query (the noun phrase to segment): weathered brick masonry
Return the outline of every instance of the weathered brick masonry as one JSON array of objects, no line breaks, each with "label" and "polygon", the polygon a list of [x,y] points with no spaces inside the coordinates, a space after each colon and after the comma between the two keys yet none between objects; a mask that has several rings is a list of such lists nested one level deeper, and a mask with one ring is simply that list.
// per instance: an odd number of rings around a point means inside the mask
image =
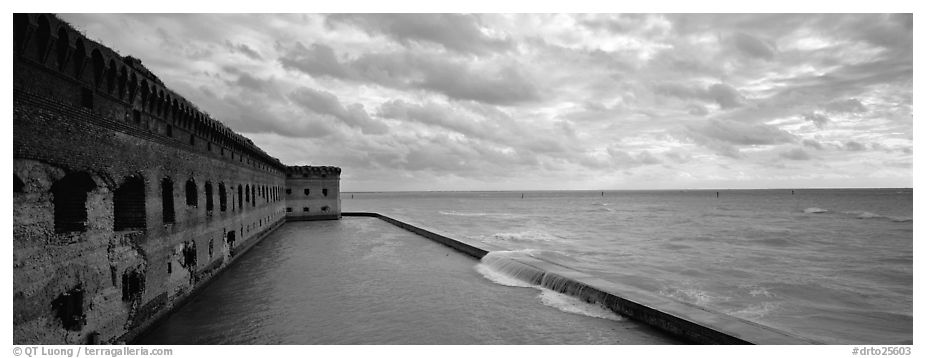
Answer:
[{"label": "weathered brick masonry", "polygon": [[[312,189],[328,194],[312,199],[319,218],[340,218],[339,167],[288,167],[170,90],[136,58],[120,56],[110,49],[88,39],[52,14],[14,14],[14,159],[14,253],[14,344],[59,344],[127,342],[201,286],[244,250],[286,221],[288,173],[325,173],[325,179],[312,181]],[[289,190],[302,192],[305,182]],[[299,202],[299,210],[309,202]]]}]

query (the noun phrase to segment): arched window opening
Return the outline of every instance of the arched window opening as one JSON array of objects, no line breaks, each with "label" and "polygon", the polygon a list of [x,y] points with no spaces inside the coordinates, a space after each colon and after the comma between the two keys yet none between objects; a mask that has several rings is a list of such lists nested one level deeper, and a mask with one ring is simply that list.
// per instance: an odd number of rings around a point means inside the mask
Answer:
[{"label": "arched window opening", "polygon": [[128,80],[127,68],[123,67],[120,69],[120,73],[118,83],[118,92],[117,97],[122,99],[125,94],[127,84]]},{"label": "arched window opening", "polygon": [[243,207],[243,205],[242,198],[243,200],[242,193],[242,187],[239,183],[238,188],[238,207],[240,211]]},{"label": "arched window opening", "polygon": [[306,188],[305,190],[304,188],[304,195],[308,196],[309,194],[310,196],[310,189]]},{"label": "arched window opening", "polygon": [[322,189],[322,192],[323,196],[327,197],[328,195],[328,189],[324,188],[326,189]]},{"label": "arched window opening", "polygon": [[122,185],[114,191],[114,231],[118,231],[142,229],[146,229],[145,193],[144,180],[140,175],[126,177]]},{"label": "arched window opening", "polygon": [[224,212],[225,211],[227,210],[227,198],[226,189],[224,183],[220,183],[219,186],[219,197],[220,211]]},{"label": "arched window opening", "polygon": [[206,181],[204,188],[206,205],[206,210],[208,211],[212,211],[213,209],[213,199],[212,186],[211,182]]},{"label": "arched window opening", "polygon": [[254,207],[256,206],[257,198],[255,194],[256,192],[256,186],[251,188],[251,194],[253,199],[252,202],[252,207]]},{"label": "arched window opening", "polygon": [[246,185],[244,190],[245,192],[245,202],[250,202],[250,192],[251,194],[250,186],[248,185]]},{"label": "arched window opening", "polygon": [[44,62],[44,57],[50,38],[50,31],[51,33],[50,25],[47,19],[44,15],[40,15],[38,19],[37,41],[36,52],[36,59],[40,62]]},{"label": "arched window opening", "polygon": [[75,78],[80,79],[81,74],[84,66],[86,56],[84,43],[82,39],[78,38],[75,45],[75,50],[71,57],[72,57],[73,61],[71,61],[74,65],[73,70],[73,74]]},{"label": "arched window opening", "polygon": [[72,173],[67,175],[52,186],[52,190],[54,207],[54,226],[57,233],[77,232],[86,230],[87,213],[86,202],[88,192],[96,188],[96,185],[87,173]]},{"label": "arched window opening", "polygon": [[173,181],[169,178],[164,178],[161,182],[161,189],[162,207],[163,213],[162,215],[164,223],[174,223],[175,221],[174,201],[173,188]]},{"label": "arched window opening", "polygon": [[106,71],[106,91],[111,94],[116,87],[116,76],[117,70],[115,62],[111,59],[108,65],[108,69]]},{"label": "arched window opening", "polygon": [[22,51],[22,48],[28,24],[28,16],[24,13],[14,13],[14,27],[13,31],[14,33],[15,48],[14,52]]},{"label": "arched window opening", "polygon": [[105,63],[103,57],[98,49],[93,49],[91,56],[91,61],[93,72],[93,85],[97,88],[101,85],[105,68]]},{"label": "arched window opening", "polygon": [[134,72],[133,71],[131,75],[131,79],[128,83],[128,101],[130,102],[134,102],[136,94],[137,94],[138,90],[138,83],[137,78]]},{"label": "arched window opening", "polygon": [[66,29],[63,25],[58,31],[58,38],[56,44],[56,55],[57,63],[59,70],[63,70],[65,68],[68,51],[69,43],[69,37]]},{"label": "arched window opening", "polygon": [[194,179],[190,178],[186,183],[185,187],[186,199],[186,205],[194,207],[198,206],[198,197],[197,188]]}]

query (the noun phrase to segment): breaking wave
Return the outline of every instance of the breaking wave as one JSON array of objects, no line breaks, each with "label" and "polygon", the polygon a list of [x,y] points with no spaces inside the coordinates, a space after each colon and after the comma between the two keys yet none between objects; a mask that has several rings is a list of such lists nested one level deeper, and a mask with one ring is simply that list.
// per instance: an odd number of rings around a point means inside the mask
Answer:
[{"label": "breaking wave", "polygon": [[812,208],[806,208],[802,211],[805,213],[809,213],[807,214],[814,213],[824,213],[828,212],[828,210],[820,208],[814,207],[810,207]]},{"label": "breaking wave", "polygon": [[523,242],[554,242],[564,240],[561,237],[540,231],[522,231],[524,232],[501,233],[497,233],[488,237],[491,239],[500,241]]},{"label": "breaking wave", "polygon": [[[493,251],[484,256],[476,267],[477,271],[492,282],[506,286],[534,288],[540,290],[538,297],[543,304],[565,312],[618,321],[624,319],[603,305],[596,303],[590,303],[576,297],[564,293],[572,286],[583,286],[580,284],[557,275],[549,274],[537,268],[512,259],[520,257],[534,257],[539,250],[516,250],[514,251]],[[581,291],[581,287],[577,289]]]}]

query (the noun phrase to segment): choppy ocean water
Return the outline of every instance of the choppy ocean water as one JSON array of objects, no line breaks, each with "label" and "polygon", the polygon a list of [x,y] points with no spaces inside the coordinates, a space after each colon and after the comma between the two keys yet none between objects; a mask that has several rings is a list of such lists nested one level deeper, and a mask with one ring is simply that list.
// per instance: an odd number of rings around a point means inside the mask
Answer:
[{"label": "choppy ocean water", "polygon": [[[840,344],[893,344],[912,343],[913,261],[913,189],[808,189],[792,190],[736,190],[716,191],[604,191],[342,193],[342,211],[371,211],[401,216],[451,235],[492,244],[518,254],[536,256],[611,280],[824,342]],[[493,280],[486,267],[475,267]]]}]

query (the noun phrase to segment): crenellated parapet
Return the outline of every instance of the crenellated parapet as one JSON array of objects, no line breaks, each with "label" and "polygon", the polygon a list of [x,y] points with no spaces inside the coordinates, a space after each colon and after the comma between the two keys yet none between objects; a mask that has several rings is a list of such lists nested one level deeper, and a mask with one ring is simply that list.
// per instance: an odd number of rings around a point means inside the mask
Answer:
[{"label": "crenellated parapet", "polygon": [[100,43],[93,41],[53,14],[31,14],[15,13],[14,21],[14,91],[54,99],[89,110],[104,117],[130,125],[195,150],[212,152],[221,157],[265,170],[282,171],[284,167],[280,161],[264,152],[249,139],[235,132],[199,109],[195,105],[171,90],[137,58],[121,55]]},{"label": "crenellated parapet", "polygon": [[297,178],[301,177],[308,178],[338,178],[341,172],[341,168],[332,166],[286,166],[285,172],[288,178]]}]

